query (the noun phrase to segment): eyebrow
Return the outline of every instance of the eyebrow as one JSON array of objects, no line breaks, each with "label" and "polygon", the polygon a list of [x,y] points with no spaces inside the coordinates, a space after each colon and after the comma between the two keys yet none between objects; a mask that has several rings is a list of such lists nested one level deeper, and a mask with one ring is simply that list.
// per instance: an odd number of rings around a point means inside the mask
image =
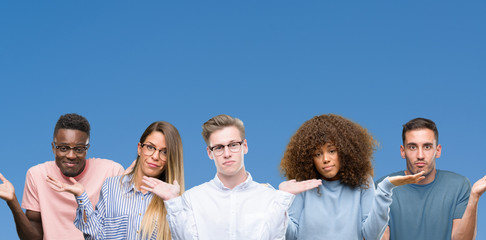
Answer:
[{"label": "eyebrow", "polygon": [[[148,140],[147,142],[143,144],[147,144],[152,145],[152,146],[157,148],[156,144],[153,143],[149,141]],[[166,146],[161,148],[159,149],[165,149],[168,147]]]},{"label": "eyebrow", "polygon": [[[411,143],[407,143],[406,146],[417,146],[420,145],[414,142],[409,142]],[[434,145],[434,143],[428,142],[424,143],[421,145]]]}]

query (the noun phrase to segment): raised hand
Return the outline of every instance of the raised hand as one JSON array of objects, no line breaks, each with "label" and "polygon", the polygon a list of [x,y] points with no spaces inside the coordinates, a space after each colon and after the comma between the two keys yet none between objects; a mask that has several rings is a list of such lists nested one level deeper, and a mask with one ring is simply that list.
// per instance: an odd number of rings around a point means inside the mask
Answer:
[{"label": "raised hand", "polygon": [[45,180],[49,183],[50,183],[50,187],[54,190],[58,192],[68,192],[74,194],[75,196],[79,196],[82,195],[85,190],[84,189],[83,185],[79,183],[72,177],[68,179],[73,183],[72,185],[64,183],[50,176],[46,176],[49,177]]},{"label": "raised hand", "polygon": [[2,182],[2,184],[0,184],[0,198],[1,198],[7,201],[13,201],[11,200],[15,199],[15,190],[13,185],[0,173],[0,179]]},{"label": "raised hand", "polygon": [[123,174],[125,175],[130,174],[133,170],[136,164],[137,160],[134,160],[129,167],[125,170]]},{"label": "raised hand", "polygon": [[141,187],[143,189],[151,192],[155,194],[164,200],[170,200],[170,199],[178,197],[180,194],[180,186],[176,180],[174,180],[173,184],[171,184],[167,183],[155,178],[145,176],[144,175],[142,180],[143,184]]},{"label": "raised hand", "polygon": [[426,172],[422,171],[418,173],[413,175],[397,176],[395,176],[389,177],[389,180],[393,185],[398,186],[409,184],[415,184],[426,178],[422,175]]},{"label": "raised hand", "polygon": [[282,182],[279,186],[279,190],[287,192],[295,195],[300,193],[317,187],[322,184],[322,180],[315,179],[311,179],[309,180],[301,181],[297,182],[296,180],[291,180]]},{"label": "raised hand", "polygon": [[471,195],[476,197],[479,198],[486,190],[486,174],[484,177],[475,182],[471,190]]}]

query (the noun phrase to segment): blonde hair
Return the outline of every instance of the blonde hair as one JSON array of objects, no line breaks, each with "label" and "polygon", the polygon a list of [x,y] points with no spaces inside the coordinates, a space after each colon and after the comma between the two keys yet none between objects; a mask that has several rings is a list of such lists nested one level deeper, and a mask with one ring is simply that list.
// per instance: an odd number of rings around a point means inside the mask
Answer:
[{"label": "blonde hair", "polygon": [[[144,143],[148,135],[155,131],[161,132],[165,137],[167,148],[167,162],[164,170],[158,178],[163,181],[172,184],[176,179],[180,186],[180,192],[183,193],[184,189],[183,153],[182,142],[178,131],[174,126],[167,122],[163,121],[153,123],[145,130],[140,139],[140,143]],[[143,239],[149,239],[155,230],[157,230],[157,240],[166,240],[171,239],[171,235],[169,225],[166,219],[167,210],[162,199],[154,194],[152,199],[144,214],[141,225],[141,230],[140,234]],[[140,178],[143,176],[135,176],[140,166],[139,156],[138,155],[135,166],[129,174],[133,174],[132,183],[134,182],[136,177]]]},{"label": "blonde hair", "polygon": [[221,114],[214,117],[210,119],[202,125],[202,130],[203,128],[202,135],[204,140],[209,147],[209,141],[210,135],[216,131],[226,127],[234,126],[238,129],[240,133],[240,137],[245,140],[245,128],[243,123],[240,119],[236,118],[230,116],[225,114]]}]

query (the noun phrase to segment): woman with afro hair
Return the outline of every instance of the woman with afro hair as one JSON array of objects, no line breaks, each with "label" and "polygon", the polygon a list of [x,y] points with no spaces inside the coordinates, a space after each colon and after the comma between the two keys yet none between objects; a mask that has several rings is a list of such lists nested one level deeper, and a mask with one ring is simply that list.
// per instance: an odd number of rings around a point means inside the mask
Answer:
[{"label": "woman with afro hair", "polygon": [[365,128],[343,117],[333,114],[314,116],[303,124],[290,139],[280,165],[282,172],[287,179],[294,179],[298,181],[313,179],[322,179],[322,185],[315,189],[304,192],[296,196],[288,212],[290,219],[285,239],[350,239],[363,240],[380,239],[383,234],[388,222],[389,206],[392,200],[391,195],[394,187],[406,184],[415,183],[423,179],[422,172],[415,175],[392,177],[386,179],[375,188],[372,178],[373,174],[372,156],[377,144],[376,140],[371,136]]}]

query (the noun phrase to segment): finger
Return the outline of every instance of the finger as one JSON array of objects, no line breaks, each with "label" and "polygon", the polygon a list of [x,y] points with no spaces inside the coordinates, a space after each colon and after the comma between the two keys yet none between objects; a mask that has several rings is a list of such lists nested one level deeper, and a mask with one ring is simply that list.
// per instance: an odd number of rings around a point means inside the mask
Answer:
[{"label": "finger", "polygon": [[47,182],[52,184],[52,185],[57,187],[60,188],[61,186],[61,184],[57,181],[55,179],[49,178],[49,175],[48,178],[46,180]]},{"label": "finger", "polygon": [[180,187],[180,185],[179,185],[177,180],[174,180],[173,183],[173,185]]},{"label": "finger", "polygon": [[153,187],[157,185],[157,182],[150,178],[148,178],[144,180],[141,180],[147,185],[151,187]]},{"label": "finger", "polygon": [[0,172],[0,180],[3,182],[7,182],[8,181]]},{"label": "finger", "polygon": [[151,188],[147,187],[143,185],[140,187],[144,190],[152,192],[153,188]]},{"label": "finger", "polygon": [[76,178],[70,177],[69,179],[73,184],[77,184],[78,182],[74,179]]}]

